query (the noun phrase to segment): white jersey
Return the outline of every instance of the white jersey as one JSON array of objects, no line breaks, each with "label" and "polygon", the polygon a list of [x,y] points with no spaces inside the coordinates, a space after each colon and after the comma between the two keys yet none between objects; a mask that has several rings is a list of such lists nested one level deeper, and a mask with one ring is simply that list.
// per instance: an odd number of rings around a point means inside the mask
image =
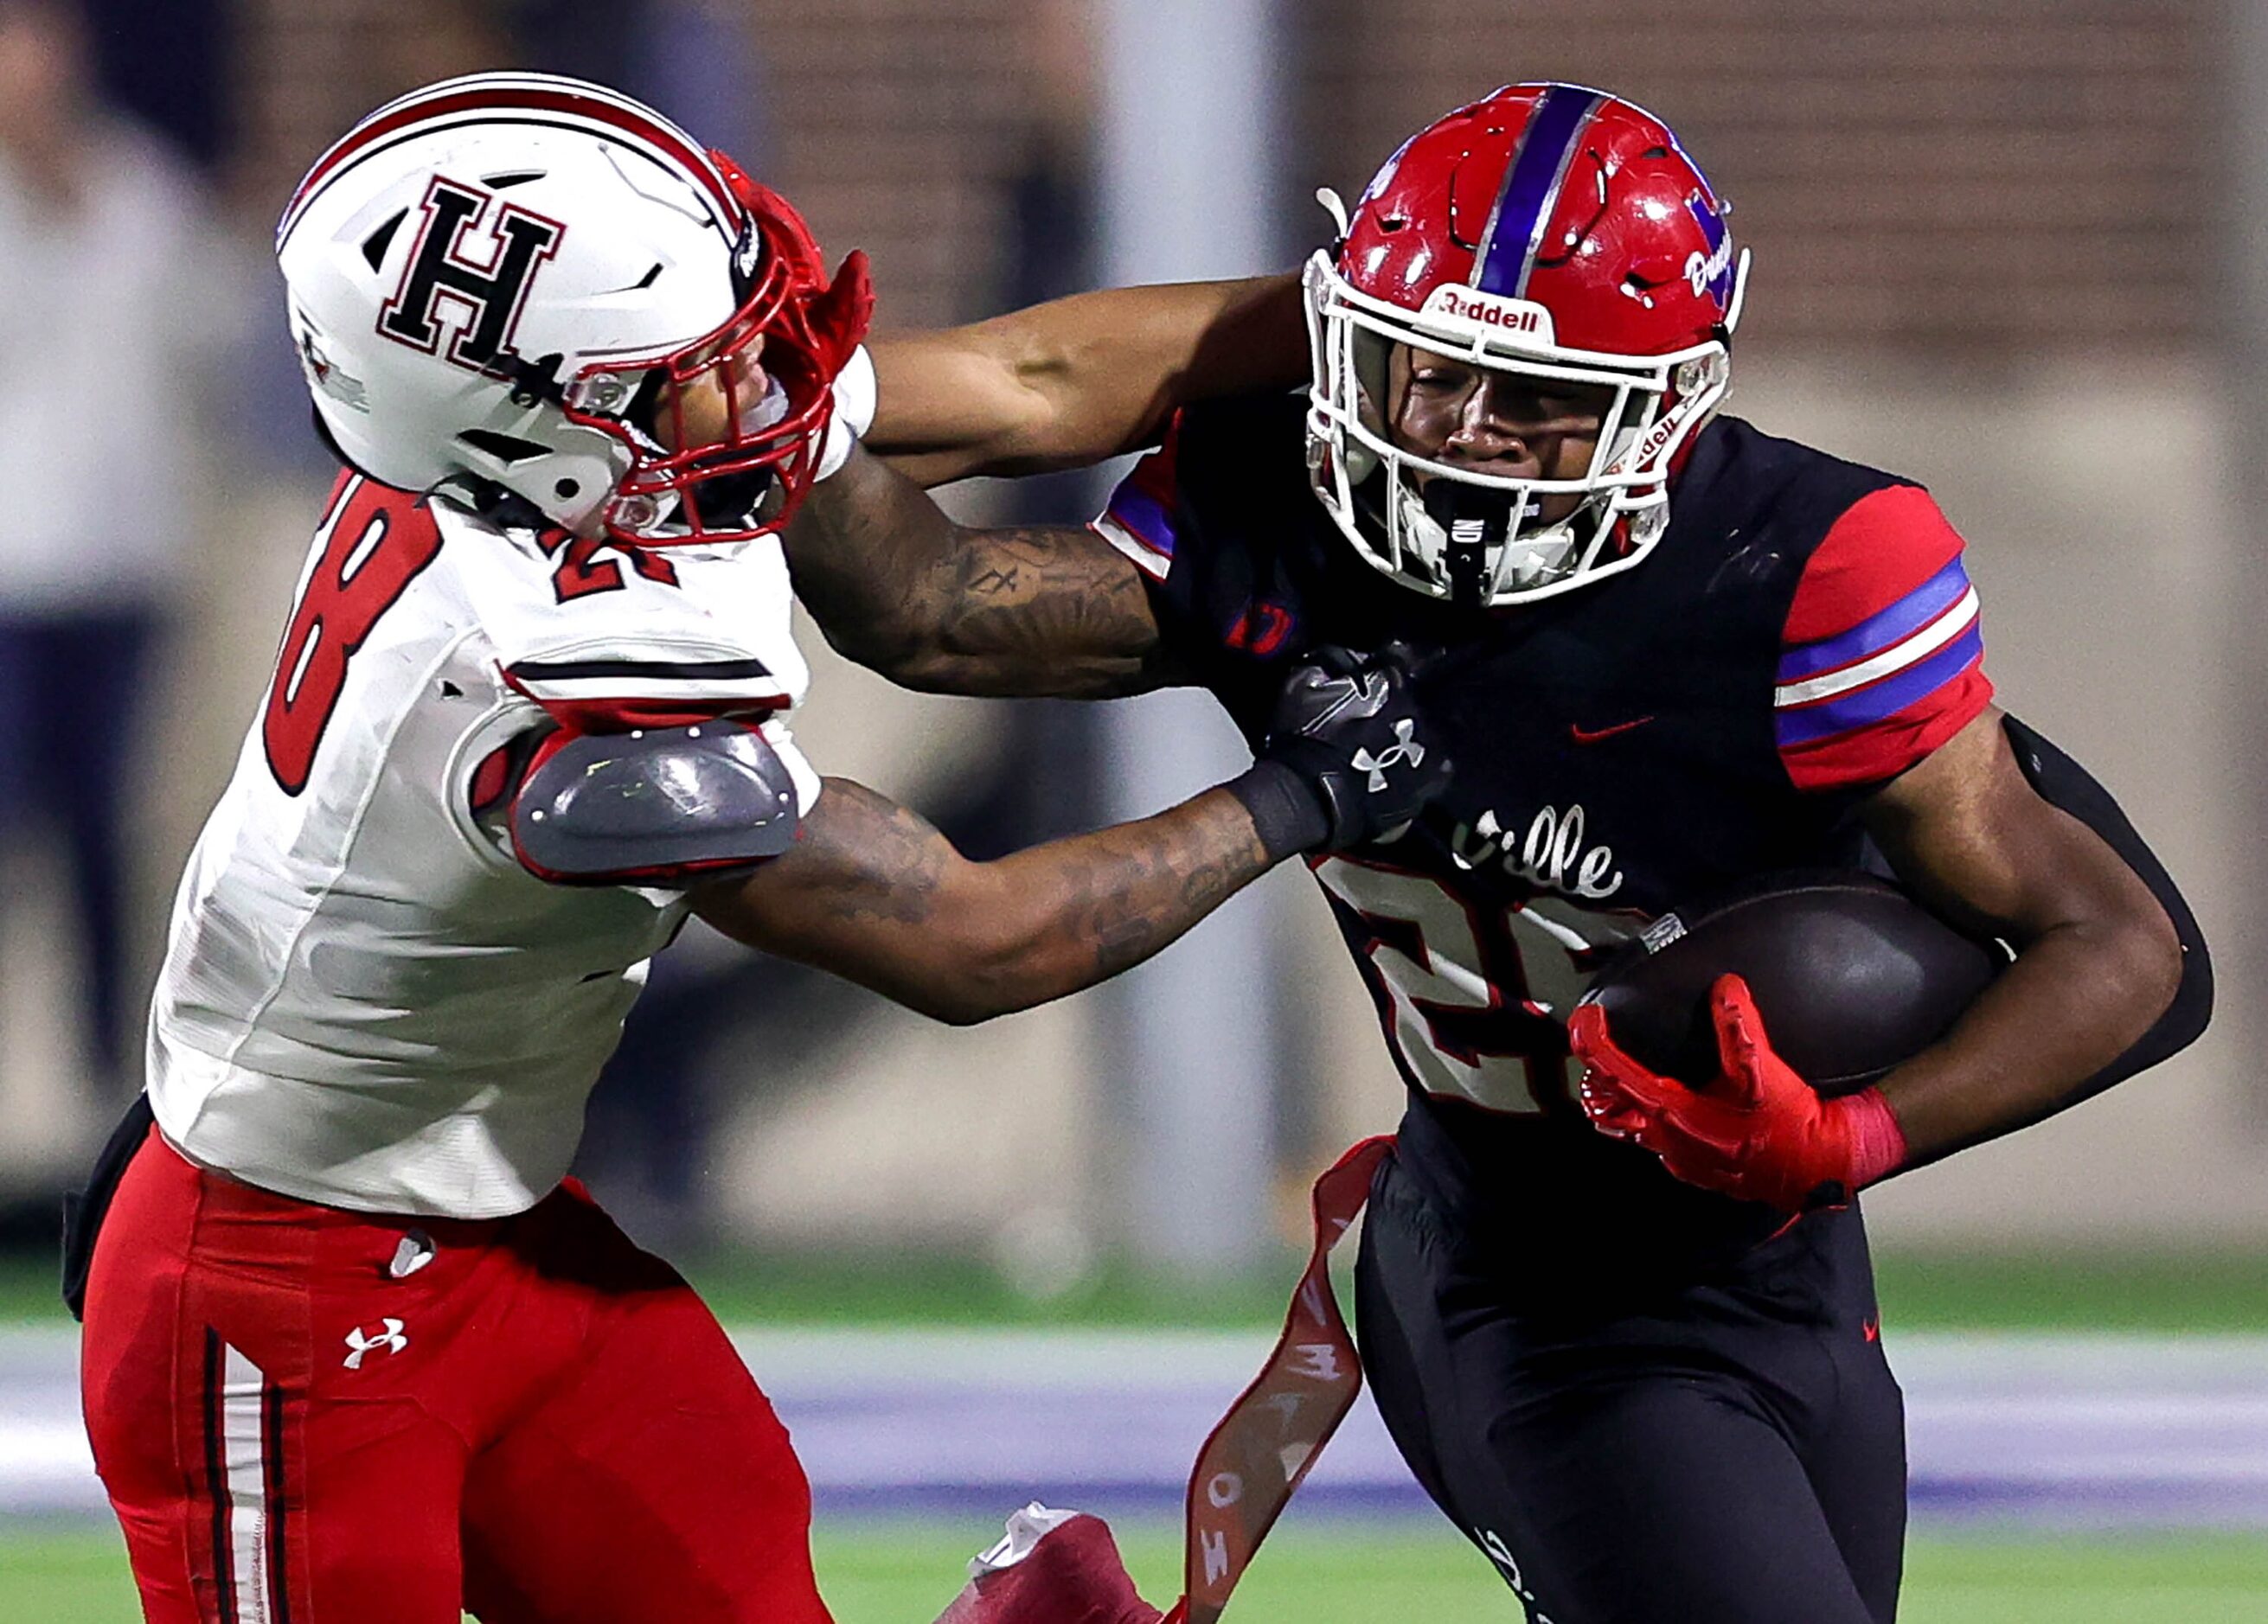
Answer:
[{"label": "white jersey", "polygon": [[819,786],[783,724],[808,674],[789,632],[790,591],[782,552],[772,540],[633,555],[585,541],[497,528],[352,476],[342,480],[316,537],[269,694],[182,878],[151,1024],[148,1088],[160,1127],[189,1157],[256,1185],[312,1201],[372,1211],[488,1218],[526,1209],[564,1175],[580,1134],[585,1099],[656,952],[683,922],[684,902],[667,889],[547,885],[519,867],[498,828],[507,746],[542,724],[546,712],[670,723],[769,710],[763,733],[794,774],[806,811]]}]

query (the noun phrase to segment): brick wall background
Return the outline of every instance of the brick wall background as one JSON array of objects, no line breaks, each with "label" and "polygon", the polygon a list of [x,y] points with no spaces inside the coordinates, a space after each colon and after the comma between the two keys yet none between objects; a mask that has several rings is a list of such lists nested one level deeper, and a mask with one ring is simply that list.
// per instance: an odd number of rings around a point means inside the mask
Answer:
[{"label": "brick wall background", "polygon": [[1353,193],[1410,130],[1501,81],[1558,77],[1597,85],[1638,100],[1668,120],[1735,209],[1733,228],[1758,254],[1749,341],[2007,353],[2074,338],[2151,349],[2195,344],[2207,326],[2209,62],[2213,8],[2199,0],[1655,0],[1642,7],[1544,0],[1444,9],[1416,0],[1306,0],[1303,151],[1318,158],[1316,180]]},{"label": "brick wall background", "polygon": [[[2211,0],[1654,0],[1641,8],[1580,0],[1495,0],[1449,9],[1416,0],[1282,0],[1293,92],[1290,165],[1296,241],[1319,237],[1323,217],[1304,200],[1316,184],[1352,195],[1406,134],[1452,106],[1513,78],[1565,77],[1620,91],[1667,117],[1735,207],[1735,235],[1758,250],[1760,291],[1746,335],[1753,345],[1876,348],[1996,358],[2066,345],[2153,351],[2198,347],[2212,329],[2215,14]],[[762,165],[831,243],[868,247],[893,326],[964,320],[996,306],[1007,274],[1009,188],[1039,139],[1075,119],[1075,70],[1063,61],[1088,0],[805,0],[792,8],[704,0],[735,23],[771,138]],[[541,44],[529,7],[453,0],[246,0],[246,189],[272,197],[354,114],[423,77],[512,60],[511,24]]]}]

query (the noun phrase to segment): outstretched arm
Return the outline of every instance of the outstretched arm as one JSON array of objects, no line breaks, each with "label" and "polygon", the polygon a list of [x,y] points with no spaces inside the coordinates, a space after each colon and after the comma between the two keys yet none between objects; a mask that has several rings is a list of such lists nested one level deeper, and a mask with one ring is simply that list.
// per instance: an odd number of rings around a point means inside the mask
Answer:
[{"label": "outstretched arm", "polygon": [[991,863],[969,862],[921,817],[851,782],[830,779],[792,850],[746,876],[710,883],[693,893],[694,909],[716,928],[750,946],[828,969],[939,1020],[966,1025],[1056,998],[1108,978],[1157,952],[1274,863],[1247,809],[1228,790],[1215,789],[1155,817],[1025,850]]},{"label": "outstretched arm", "polygon": [[1296,274],[1231,281],[1145,286],[1074,295],[962,327],[884,337],[870,344],[880,390],[877,414],[865,444],[922,485],[933,486],[975,474],[1018,474],[1089,464],[1154,443],[1173,408],[1197,400],[1293,386],[1308,373],[1307,344]]},{"label": "outstretched arm", "polygon": [[816,486],[784,538],[795,589],[834,648],[903,687],[938,693],[1103,698],[1138,693],[1174,682],[1143,577],[1132,562],[1089,528],[1068,525],[988,529],[957,525],[917,486],[876,458],[855,451],[845,468]]},{"label": "outstretched arm", "polygon": [[923,819],[856,783],[830,780],[783,854],[749,872],[709,882],[691,893],[693,908],[712,924],[746,944],[831,970],[939,1018],[962,1025],[1044,1002],[1101,981],[1158,952],[1276,862],[1298,850],[1347,849],[1404,827],[1447,783],[1449,764],[1417,711],[1407,651],[1396,649],[1367,662],[1343,650],[1327,650],[1292,671],[1258,762],[1241,776],[1147,819],[1054,841],[989,863],[969,863]]}]

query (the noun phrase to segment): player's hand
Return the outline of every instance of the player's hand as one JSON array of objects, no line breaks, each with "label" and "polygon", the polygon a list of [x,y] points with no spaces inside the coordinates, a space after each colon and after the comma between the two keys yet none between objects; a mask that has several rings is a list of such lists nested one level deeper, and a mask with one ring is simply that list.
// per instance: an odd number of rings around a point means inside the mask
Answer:
[{"label": "player's hand", "polygon": [[1368,658],[1336,646],[1316,650],[1291,672],[1259,758],[1291,769],[1320,802],[1328,827],[1320,847],[1333,851],[1391,837],[1405,828],[1450,782],[1451,764],[1418,702],[1412,680],[1414,658],[1406,645],[1395,643]]},{"label": "player's hand", "polygon": [[1793,1212],[1847,1201],[1857,1188],[1895,1170],[1907,1154],[1904,1136],[1880,1092],[1872,1089],[1836,1099],[1823,1099],[1773,1052],[1745,981],[1730,974],[1719,977],[1710,996],[1719,1057],[1719,1075],[1698,1091],[1649,1070],[1613,1043],[1602,1008],[1580,1004],[1569,1020],[1571,1047],[1586,1068],[1580,1089],[1583,1107],[1595,1128],[1610,1136],[1631,1139],[1659,1156],[1669,1172],[1684,1181]]}]

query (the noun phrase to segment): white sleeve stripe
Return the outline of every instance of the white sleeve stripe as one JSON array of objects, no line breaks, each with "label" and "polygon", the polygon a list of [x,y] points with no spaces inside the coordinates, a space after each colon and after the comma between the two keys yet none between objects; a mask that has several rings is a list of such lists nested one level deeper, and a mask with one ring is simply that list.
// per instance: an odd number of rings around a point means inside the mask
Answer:
[{"label": "white sleeve stripe", "polygon": [[510,668],[513,675],[523,680],[589,678],[739,679],[771,677],[770,669],[755,658],[711,661],[659,661],[629,659],[603,659],[515,662]]},{"label": "white sleeve stripe", "polygon": [[787,689],[772,677],[737,680],[678,679],[642,672],[635,677],[596,676],[531,680],[522,675],[515,685],[530,698],[540,702],[614,699],[706,700],[758,699],[770,701],[787,699]]},{"label": "white sleeve stripe", "polygon": [[1973,585],[1942,615],[1906,639],[1861,662],[1800,681],[1779,685],[1775,687],[1775,707],[1780,709],[1809,704],[1867,685],[1926,658],[1962,634],[1977,617],[1980,605],[1977,592]]},{"label": "white sleeve stripe", "polygon": [[1106,514],[1090,522],[1089,528],[1134,562],[1142,571],[1154,580],[1164,581],[1170,570],[1171,559],[1151,546],[1136,533],[1109,515]]}]

